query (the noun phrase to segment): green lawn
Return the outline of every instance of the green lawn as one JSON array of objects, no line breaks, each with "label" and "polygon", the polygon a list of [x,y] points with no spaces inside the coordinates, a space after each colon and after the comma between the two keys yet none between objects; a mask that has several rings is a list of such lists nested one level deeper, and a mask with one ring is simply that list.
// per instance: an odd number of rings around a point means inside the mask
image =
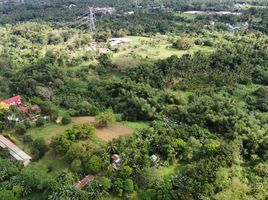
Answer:
[{"label": "green lawn", "polygon": [[171,47],[171,45],[164,36],[159,36],[159,38],[140,37],[136,36],[129,36],[128,38],[132,40],[131,44],[127,45],[113,55],[113,60],[118,63],[120,63],[120,59],[124,62],[125,57],[137,57],[138,55],[138,59],[144,58],[153,60],[156,59],[164,59],[173,55],[178,55],[176,56],[180,57],[185,54],[192,54],[198,51],[206,52],[209,53],[213,51],[213,48],[209,47],[200,46],[196,45],[189,50],[178,50]]},{"label": "green lawn", "polygon": [[133,129],[137,131],[139,131],[145,128],[149,127],[149,122],[136,122],[122,121],[124,122],[120,122],[120,123],[129,128]]},{"label": "green lawn", "polygon": [[181,165],[176,164],[166,167],[161,167],[158,169],[161,177],[166,178],[167,178],[173,175],[179,167]]},{"label": "green lawn", "polygon": [[31,136],[33,139],[34,140],[38,138],[44,138],[47,143],[49,143],[52,137],[54,136],[62,133],[69,128],[72,127],[72,124],[66,125],[57,124],[53,123],[48,123],[43,127],[37,128],[33,128],[29,130],[26,134]]}]

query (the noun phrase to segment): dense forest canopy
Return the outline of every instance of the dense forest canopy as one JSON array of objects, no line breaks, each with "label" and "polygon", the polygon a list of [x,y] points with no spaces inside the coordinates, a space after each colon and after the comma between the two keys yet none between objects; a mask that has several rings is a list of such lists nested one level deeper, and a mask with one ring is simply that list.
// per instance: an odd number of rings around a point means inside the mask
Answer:
[{"label": "dense forest canopy", "polygon": [[[44,1],[29,0],[19,1],[10,1],[2,0],[0,6],[0,189],[0,200],[57,200],[61,199],[80,200],[92,199],[113,200],[123,199],[152,200],[203,200],[207,199],[224,200],[232,199],[243,200],[247,199],[266,200],[268,196],[268,74],[268,1],[212,0],[195,0],[139,1],[135,8],[133,1],[114,0]],[[10,154],[10,147],[2,148],[3,136],[32,158],[27,162],[21,162]],[[88,6],[94,6],[95,18],[89,22]]]}]

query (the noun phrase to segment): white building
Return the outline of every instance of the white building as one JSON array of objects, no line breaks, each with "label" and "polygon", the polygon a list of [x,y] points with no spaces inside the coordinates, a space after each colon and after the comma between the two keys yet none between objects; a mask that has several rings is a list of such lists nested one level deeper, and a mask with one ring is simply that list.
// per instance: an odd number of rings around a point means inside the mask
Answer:
[{"label": "white building", "polygon": [[109,44],[111,47],[116,46],[123,44],[127,44],[131,42],[131,40],[127,38],[113,38],[109,39]]},{"label": "white building", "polygon": [[8,148],[9,152],[16,160],[21,161],[22,161],[24,166],[26,166],[30,163],[31,157],[19,148],[13,143],[2,135],[0,135],[0,147],[4,148]]}]

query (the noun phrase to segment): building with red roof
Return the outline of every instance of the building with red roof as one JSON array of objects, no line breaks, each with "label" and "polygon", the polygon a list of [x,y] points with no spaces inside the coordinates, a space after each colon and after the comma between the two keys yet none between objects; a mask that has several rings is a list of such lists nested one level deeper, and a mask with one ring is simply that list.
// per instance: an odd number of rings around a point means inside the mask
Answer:
[{"label": "building with red roof", "polygon": [[11,97],[11,98],[0,101],[2,103],[4,103],[8,105],[9,106],[18,106],[22,104],[22,100],[21,96],[13,96],[15,97]]},{"label": "building with red roof", "polygon": [[93,175],[89,175],[87,176],[80,181],[75,184],[74,187],[76,189],[81,189],[87,184],[91,181],[94,180],[94,176]]},{"label": "building with red roof", "polygon": [[113,169],[118,170],[120,169],[121,165],[121,159],[119,155],[117,154],[113,154],[111,158],[112,158],[112,165]]}]

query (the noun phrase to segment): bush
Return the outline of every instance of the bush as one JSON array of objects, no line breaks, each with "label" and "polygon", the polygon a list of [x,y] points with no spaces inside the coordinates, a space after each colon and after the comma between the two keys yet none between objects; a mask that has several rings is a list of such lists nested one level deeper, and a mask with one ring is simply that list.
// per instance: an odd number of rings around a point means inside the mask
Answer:
[{"label": "bush", "polygon": [[23,136],[23,142],[27,143],[31,143],[33,140],[31,136],[30,135],[27,135]]},{"label": "bush", "polygon": [[94,174],[98,173],[101,169],[102,163],[101,165],[102,161],[101,158],[95,155],[94,155],[89,159],[87,167],[87,172],[90,173]]},{"label": "bush", "polygon": [[36,126],[39,127],[44,126],[45,122],[45,119],[43,117],[39,117],[41,118],[38,118],[36,122]]},{"label": "bush", "polygon": [[261,87],[257,89],[254,93],[254,95],[255,95],[260,98],[268,97],[268,88],[266,87]]},{"label": "bush", "polygon": [[26,128],[27,129],[31,128],[31,123],[29,121],[25,121],[24,124]]},{"label": "bush", "polygon": [[192,39],[188,38],[182,38],[178,39],[174,44],[173,42],[173,47],[180,50],[189,50],[192,46],[193,48],[194,42]]},{"label": "bush", "polygon": [[256,107],[260,110],[264,112],[268,112],[268,98],[261,98],[259,99],[258,99]]},{"label": "bush", "polygon": [[32,152],[33,154],[35,159],[37,160],[43,157],[45,154],[49,149],[43,138],[39,138],[35,140],[32,145]]},{"label": "bush", "polygon": [[65,115],[62,119],[62,124],[65,125],[70,124],[72,120],[71,116],[69,115]]},{"label": "bush", "polygon": [[115,124],[116,118],[116,117],[114,113],[113,114],[112,110],[108,110],[104,112],[103,112],[96,116],[97,126],[100,127],[107,127],[113,124],[114,122]]},{"label": "bush", "polygon": [[26,132],[26,128],[24,124],[19,124],[17,125],[16,125],[15,129],[15,133],[21,135],[25,134]]}]

